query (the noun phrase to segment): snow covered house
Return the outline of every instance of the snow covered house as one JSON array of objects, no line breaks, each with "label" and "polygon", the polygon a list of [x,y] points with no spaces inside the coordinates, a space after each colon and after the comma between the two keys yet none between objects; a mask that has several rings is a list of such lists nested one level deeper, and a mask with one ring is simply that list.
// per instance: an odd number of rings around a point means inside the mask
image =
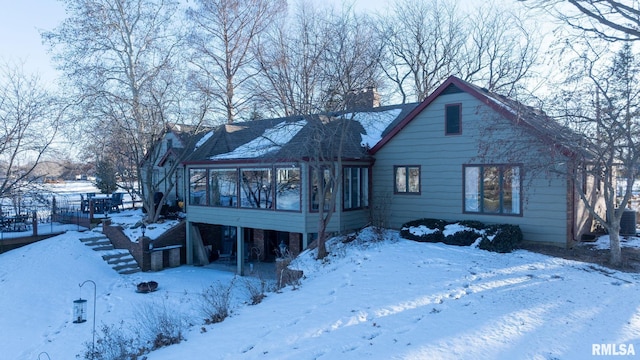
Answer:
[{"label": "snow covered house", "polygon": [[[591,229],[591,218],[582,207],[573,190],[576,184],[563,174],[567,166],[573,166],[572,133],[543,114],[451,76],[422,103],[366,108],[340,113],[259,120],[216,127],[184,163],[187,194],[187,263],[206,263],[210,252],[224,257],[237,256],[239,273],[245,258],[272,260],[283,246],[295,253],[304,249],[317,235],[320,206],[333,213],[327,232],[346,232],[365,226],[375,216],[389,227],[398,229],[404,222],[426,217],[450,220],[477,220],[486,223],[507,223],[520,225],[526,240],[566,246]],[[332,183],[337,196],[333,209],[320,199],[318,188],[324,183]],[[339,168],[339,180],[333,180],[323,168]]]},{"label": "snow covered house", "polygon": [[[314,240],[321,214],[333,210],[327,231],[331,233],[348,231],[365,226],[369,220],[369,207],[371,176],[374,159],[368,152],[392,126],[402,120],[417,104],[407,104],[364,109],[348,112],[258,120],[219,126],[208,135],[209,139],[184,162],[188,181],[187,218],[187,262],[203,263],[207,261],[211,251],[217,256],[227,257],[239,253],[254,259],[274,260],[283,245],[292,253],[298,253]],[[334,183],[333,191],[337,191],[334,205],[329,204],[331,193],[321,190]]]}]

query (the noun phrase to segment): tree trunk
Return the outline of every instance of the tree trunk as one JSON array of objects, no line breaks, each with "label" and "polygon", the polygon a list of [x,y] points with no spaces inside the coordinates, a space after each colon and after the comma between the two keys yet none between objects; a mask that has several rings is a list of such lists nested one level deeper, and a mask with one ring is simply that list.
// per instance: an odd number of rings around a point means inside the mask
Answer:
[{"label": "tree trunk", "polygon": [[[321,260],[325,258],[328,254],[326,247],[326,235],[325,228],[324,224],[320,224],[319,229],[317,243],[318,254],[317,255],[317,260]],[[322,219],[320,222],[323,223]]]},{"label": "tree trunk", "polygon": [[609,232],[610,234],[610,261],[611,265],[618,266],[622,265],[622,260],[620,242],[620,234],[619,236],[620,226],[619,221],[616,223],[614,223]]}]

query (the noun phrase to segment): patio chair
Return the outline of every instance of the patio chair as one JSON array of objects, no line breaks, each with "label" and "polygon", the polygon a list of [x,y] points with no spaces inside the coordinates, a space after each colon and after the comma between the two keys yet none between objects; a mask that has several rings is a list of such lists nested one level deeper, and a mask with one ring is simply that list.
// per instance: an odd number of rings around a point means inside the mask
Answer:
[{"label": "patio chair", "polygon": [[223,243],[223,247],[222,251],[218,250],[219,256],[218,260],[225,261],[232,263],[235,259],[233,248],[233,241],[224,241]]},{"label": "patio chair", "polygon": [[114,211],[120,212],[120,207],[122,206],[123,208],[123,193],[113,193],[111,197],[110,206],[111,210],[116,210]]},{"label": "patio chair", "polygon": [[80,202],[81,212],[84,213],[88,213],[89,211],[89,199],[85,199],[84,196],[85,195],[80,194],[80,198],[81,198]]}]

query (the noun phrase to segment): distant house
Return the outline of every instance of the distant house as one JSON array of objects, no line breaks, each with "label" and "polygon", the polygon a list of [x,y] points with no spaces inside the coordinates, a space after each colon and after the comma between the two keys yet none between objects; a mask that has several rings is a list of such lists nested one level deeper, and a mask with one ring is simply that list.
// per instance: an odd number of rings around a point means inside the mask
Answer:
[{"label": "distant house", "polygon": [[[451,76],[422,103],[379,107],[360,106],[356,110],[337,113],[260,120],[216,127],[184,162],[187,217],[187,261],[192,264],[206,262],[210,251],[222,254],[237,253],[240,265],[245,258],[274,259],[281,244],[297,254],[315,239],[318,227],[318,202],[316,190],[323,177],[315,171],[311,147],[315,141],[332,142],[337,137],[347,140],[339,158],[322,158],[329,166],[342,165],[342,178],[335,186],[338,198],[328,231],[336,233],[352,231],[370,223],[373,208],[384,212],[387,227],[398,228],[406,221],[427,217],[451,220],[477,220],[487,223],[507,223],[520,225],[526,240],[565,246],[590,231],[592,220],[575,195],[575,182],[564,174],[567,166],[579,168],[575,151],[570,146],[572,133],[541,113]],[[326,131],[319,137],[314,129],[341,126],[342,131]],[[522,145],[520,151],[507,149],[507,144]]]},{"label": "distant house", "polygon": [[[166,128],[163,134],[162,139],[157,145],[155,153],[152,179],[154,184],[158,184],[157,191],[163,193],[166,197],[166,204],[173,206],[186,199],[184,183],[184,171],[181,162],[187,154],[194,152],[197,147],[204,141],[203,138],[207,133],[207,129],[195,131],[199,129],[193,126],[178,124],[169,124]],[[177,162],[177,168],[175,172],[171,170]]]}]

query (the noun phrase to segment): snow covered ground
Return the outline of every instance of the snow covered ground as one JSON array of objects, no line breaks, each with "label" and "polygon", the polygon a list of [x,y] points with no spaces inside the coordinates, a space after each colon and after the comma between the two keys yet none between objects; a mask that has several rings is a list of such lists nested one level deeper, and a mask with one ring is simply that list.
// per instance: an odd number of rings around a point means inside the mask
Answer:
[{"label": "snow covered ground", "polygon": [[[74,359],[92,340],[93,289],[92,284],[78,285],[88,279],[96,282],[96,327],[99,335],[102,324],[121,326],[124,332],[134,332],[139,326],[139,314],[166,309],[189,325],[185,329],[185,342],[148,353],[148,360],[202,359],[591,359],[594,346],[620,352],[622,348],[640,353],[640,274],[623,273],[589,264],[570,261],[519,250],[510,254],[491,253],[474,248],[421,243],[400,239],[397,232],[389,232],[381,242],[366,230],[354,241],[345,245],[336,239],[330,243],[330,257],[324,262],[315,261],[311,252],[302,253],[295,265],[306,274],[299,287],[288,287],[277,293],[271,291],[259,305],[248,305],[249,296],[243,279],[234,279],[230,317],[218,324],[204,325],[201,309],[201,293],[213,284],[228,284],[234,278],[232,273],[204,267],[183,266],[158,272],[119,275],[102,260],[98,254],[78,241],[93,234],[74,231],[0,255],[0,346],[2,359],[44,359]],[[73,299],[88,299],[88,321],[79,325],[72,322]],[[135,284],[151,280],[159,282],[159,291],[146,294],[135,293]]]}]

